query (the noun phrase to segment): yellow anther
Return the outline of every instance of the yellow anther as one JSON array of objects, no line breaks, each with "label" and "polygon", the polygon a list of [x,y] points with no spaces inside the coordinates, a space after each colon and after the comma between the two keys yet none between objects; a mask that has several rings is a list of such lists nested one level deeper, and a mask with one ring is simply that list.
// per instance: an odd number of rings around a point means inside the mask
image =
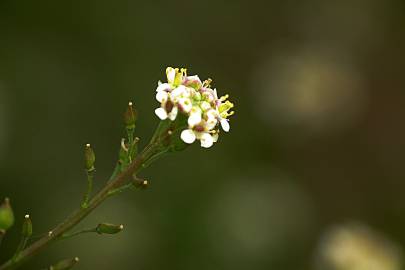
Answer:
[{"label": "yellow anther", "polygon": [[226,101],[229,97],[229,95],[227,94],[223,96],[220,98],[220,101]]},{"label": "yellow anther", "polygon": [[211,85],[212,81],[213,80],[209,78],[203,82],[203,87],[209,88]]},{"label": "yellow anther", "polygon": [[219,106],[219,112],[221,113],[229,111],[230,109],[234,107],[234,104],[229,101],[225,101],[224,103]]},{"label": "yellow anther", "polygon": [[183,67],[179,73],[179,69],[177,67],[175,70],[175,74],[174,85],[177,86],[181,84],[183,80],[183,74],[184,70]]},{"label": "yellow anther", "polygon": [[187,69],[185,68],[181,68],[181,70],[182,76],[186,77],[187,75]]}]

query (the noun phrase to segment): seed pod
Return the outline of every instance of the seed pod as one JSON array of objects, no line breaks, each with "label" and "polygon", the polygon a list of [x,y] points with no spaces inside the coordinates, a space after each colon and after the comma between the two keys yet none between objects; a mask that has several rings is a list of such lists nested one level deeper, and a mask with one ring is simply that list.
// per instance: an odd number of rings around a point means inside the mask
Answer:
[{"label": "seed pod", "polygon": [[0,230],[6,231],[11,227],[13,226],[14,222],[14,214],[8,198],[6,198],[2,204],[0,206]]},{"label": "seed pod", "polygon": [[137,113],[133,106],[133,102],[129,102],[127,109],[124,114],[124,122],[125,124],[127,129],[131,129],[131,130],[135,129],[135,126],[137,118]]},{"label": "seed pod", "polygon": [[96,229],[97,233],[102,234],[116,234],[122,231],[124,227],[122,224],[120,225],[111,224],[107,223],[102,223],[98,225]]},{"label": "seed pod", "polygon": [[95,170],[94,163],[95,165],[95,154],[90,144],[86,144],[84,152],[85,163],[85,167],[87,171],[91,171]]},{"label": "seed pod", "polygon": [[73,268],[74,265],[79,262],[79,258],[77,257],[69,259],[67,259],[63,260],[59,262],[54,265],[51,266],[47,269],[52,270],[65,270]]},{"label": "seed pod", "polygon": [[26,238],[28,238],[32,236],[33,231],[32,222],[29,215],[25,215],[24,222],[22,228],[22,236]]}]

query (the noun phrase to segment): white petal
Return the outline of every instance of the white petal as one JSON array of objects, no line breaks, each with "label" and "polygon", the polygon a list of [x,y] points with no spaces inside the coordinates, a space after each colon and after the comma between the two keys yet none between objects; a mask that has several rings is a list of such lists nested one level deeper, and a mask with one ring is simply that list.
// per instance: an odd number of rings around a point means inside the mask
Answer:
[{"label": "white petal", "polygon": [[190,144],[194,142],[196,138],[196,137],[193,131],[189,129],[182,131],[181,135],[181,139],[186,143]]},{"label": "white petal", "polygon": [[193,127],[201,122],[202,118],[201,113],[202,115],[201,109],[197,107],[193,107],[191,110],[190,115],[188,119],[188,122],[189,126]]},{"label": "white petal", "polygon": [[205,101],[203,101],[200,106],[201,106],[201,108],[205,111],[209,110],[211,107],[210,103],[209,103]]},{"label": "white petal", "polygon": [[188,98],[180,98],[179,101],[178,101],[182,108],[184,112],[189,113],[192,107],[192,103],[190,99]]},{"label": "white petal", "polygon": [[214,120],[216,120],[218,118],[218,114],[216,110],[212,109],[211,109],[206,112],[207,120],[208,122]]},{"label": "white petal", "polygon": [[214,101],[214,97],[213,96],[210,92],[207,91],[203,92],[203,94],[204,98],[210,102]]},{"label": "white petal", "polygon": [[195,76],[190,76],[186,77],[185,81],[185,85],[190,86],[196,89],[197,90],[201,88],[202,84],[202,83],[199,77],[197,76],[199,75],[193,75]]},{"label": "white petal", "polygon": [[189,81],[194,82],[198,82],[199,84],[203,84],[202,83],[198,75],[194,75],[190,76],[187,76],[186,80]]},{"label": "white petal", "polygon": [[157,92],[167,90],[165,91],[171,90],[170,84],[166,83],[162,83],[160,84],[159,84],[156,90]]},{"label": "white petal", "polygon": [[226,132],[229,132],[230,128],[230,127],[229,123],[227,119],[221,119],[221,121],[220,121],[222,129]]},{"label": "white petal", "polygon": [[191,96],[190,95],[190,88],[185,87],[184,85],[180,85],[180,86],[174,89],[171,93],[172,98],[187,97]]},{"label": "white petal", "polygon": [[168,92],[167,92],[163,90],[160,91],[159,90],[156,94],[156,97],[157,101],[162,102],[160,103],[167,101],[168,97]]},{"label": "white petal", "polygon": [[166,72],[168,83],[172,84],[174,82],[175,78],[176,72],[174,68],[168,67],[166,70]]},{"label": "white petal", "polygon": [[214,89],[213,90],[213,95],[215,100],[219,99],[218,98],[217,92],[216,88]]},{"label": "white petal", "polygon": [[162,120],[163,120],[167,119],[167,115],[168,116],[166,111],[164,111],[166,110],[162,108],[158,108],[155,110],[155,114]]},{"label": "white petal", "polygon": [[210,119],[212,120],[208,120],[206,123],[206,128],[207,130],[211,130],[215,128],[217,124],[217,120],[215,119]]},{"label": "white petal", "polygon": [[200,142],[201,142],[201,146],[205,148],[208,148],[212,146],[214,142],[214,140],[212,136],[208,133],[204,133],[201,137]]},{"label": "white petal", "polygon": [[176,119],[178,112],[178,107],[176,106],[174,107],[173,107],[171,112],[169,113],[168,118],[173,121]]}]

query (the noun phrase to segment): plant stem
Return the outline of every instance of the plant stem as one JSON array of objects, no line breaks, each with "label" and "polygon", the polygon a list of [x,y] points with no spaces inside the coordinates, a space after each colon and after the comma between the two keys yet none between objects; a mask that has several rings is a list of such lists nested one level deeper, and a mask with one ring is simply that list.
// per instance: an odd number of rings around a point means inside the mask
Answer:
[{"label": "plant stem", "polygon": [[93,188],[94,170],[90,171],[88,171],[86,172],[87,176],[87,189],[83,199],[83,201],[81,205],[82,208],[86,208],[88,205],[91,194]]},{"label": "plant stem", "polygon": [[16,251],[12,258],[13,261],[16,261],[20,255],[22,251],[26,246],[29,238],[25,237],[21,237],[23,238],[21,239]]},{"label": "plant stem", "polygon": [[62,240],[66,239],[71,238],[78,235],[88,233],[96,233],[97,231],[97,226],[96,228],[86,229],[68,234],[64,234],[58,239]]},{"label": "plant stem", "polygon": [[142,152],[137,157],[128,167],[127,169],[119,174],[112,180],[106,183],[106,184],[89,202],[86,208],[80,208],[75,211],[64,221],[58,225],[46,235],[41,238],[22,251],[16,260],[11,259],[4,263],[0,268],[0,270],[7,270],[16,269],[34,255],[41,251],[49,245],[57,240],[86,217],[109,196],[110,191],[118,188],[126,183],[135,174],[142,169],[142,164],[154,154],[156,144],[152,142],[146,146]]}]

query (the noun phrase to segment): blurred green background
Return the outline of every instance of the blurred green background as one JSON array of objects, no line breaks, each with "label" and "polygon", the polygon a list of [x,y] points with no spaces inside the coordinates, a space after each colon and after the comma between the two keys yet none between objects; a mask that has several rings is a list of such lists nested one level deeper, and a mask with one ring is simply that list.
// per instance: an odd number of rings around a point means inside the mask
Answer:
[{"label": "blurred green background", "polygon": [[[378,233],[377,247],[384,237],[388,251],[375,251],[380,255],[387,252],[400,262],[405,241],[405,128],[404,124],[405,108],[405,2],[371,0],[337,1],[241,1],[46,1],[0,0],[0,198],[10,196],[18,221],[4,241],[0,251],[0,261],[4,261],[16,248],[23,215],[30,212],[36,235],[47,231],[79,205],[86,184],[82,158],[83,145],[89,142],[94,146],[97,156],[96,186],[100,188],[113,169],[123,131],[121,117],[128,101],[132,100],[140,113],[136,131],[145,145],[158,122],[153,110],[159,105],[154,98],[157,81],[164,80],[166,66],[187,67],[189,74],[197,74],[203,79],[211,77],[220,94],[229,93],[236,106],[231,122],[231,133],[222,135],[219,143],[207,150],[194,145],[183,152],[162,159],[140,174],[151,181],[150,189],[139,192],[129,192],[108,201],[78,227],[86,228],[102,221],[125,224],[125,230],[117,236],[86,235],[55,244],[21,269],[41,269],[60,259],[77,256],[82,259],[76,269],[322,269],[319,260],[328,260],[322,252],[332,227],[354,222]],[[385,267],[378,270],[400,269]]]}]

